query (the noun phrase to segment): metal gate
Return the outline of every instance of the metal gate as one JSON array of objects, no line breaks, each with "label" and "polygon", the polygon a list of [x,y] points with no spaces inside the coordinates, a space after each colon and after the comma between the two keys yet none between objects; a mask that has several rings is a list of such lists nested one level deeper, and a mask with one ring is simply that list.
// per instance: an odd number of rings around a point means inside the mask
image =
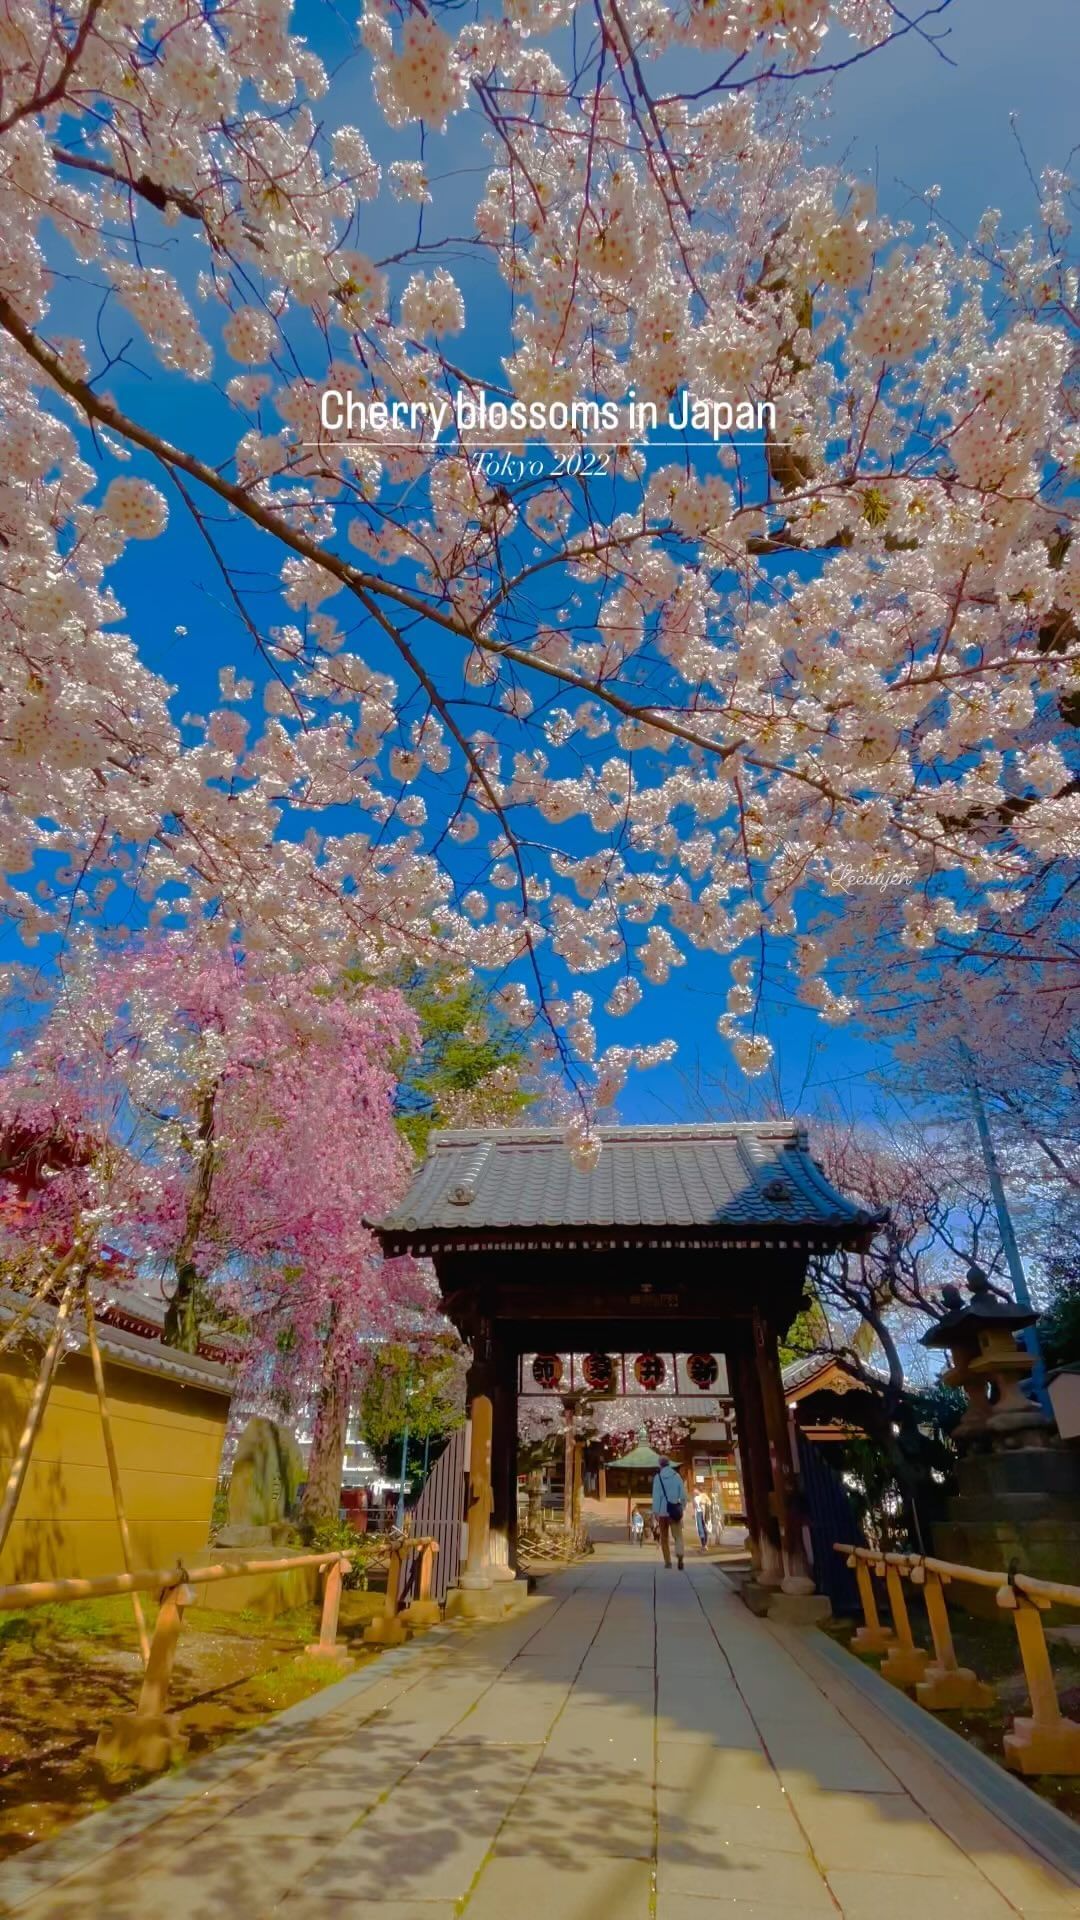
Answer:
[{"label": "metal gate", "polygon": [[[462,1534],[466,1508],[469,1428],[467,1424],[451,1433],[446,1446],[429,1473],[410,1517],[412,1535],[432,1537],[439,1543],[432,1574],[432,1597],[442,1601],[457,1578],[462,1556]],[[419,1556],[410,1553],[406,1559],[398,1594],[399,1604],[414,1597],[419,1578]]]},{"label": "metal gate", "polygon": [[858,1592],[853,1573],[834,1549],[834,1542],[864,1544],[863,1532],[839,1475],[829,1463],[826,1447],[797,1432],[799,1464],[809,1526],[814,1579],[818,1590],[828,1595],[835,1615],[859,1614]]}]

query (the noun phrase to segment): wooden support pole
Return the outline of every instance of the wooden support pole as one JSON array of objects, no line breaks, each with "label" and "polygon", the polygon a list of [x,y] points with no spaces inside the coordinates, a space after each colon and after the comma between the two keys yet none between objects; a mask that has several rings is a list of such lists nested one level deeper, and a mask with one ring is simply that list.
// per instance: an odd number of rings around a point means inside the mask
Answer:
[{"label": "wooden support pole", "polygon": [[425,1541],[420,1550],[420,1562],[418,1598],[425,1601],[430,1599],[434,1564],[434,1556],[438,1549],[436,1541]]},{"label": "wooden support pole", "polygon": [[44,1353],[19,1442],[11,1466],[0,1510],[0,1553],[6,1544],[46,1405],[53,1377],[62,1350],[65,1328],[75,1301],[82,1273],[75,1273],[68,1278],[56,1310],[54,1324]]},{"label": "wooden support pole", "polygon": [[95,1750],[98,1759],[109,1768],[161,1771],[183,1756],[188,1746],[188,1737],[180,1732],[176,1718],[167,1713],[168,1693],[185,1608],[195,1599],[195,1589],[184,1582],[166,1590],[162,1596],[136,1712],[119,1714],[100,1732]]},{"label": "wooden support pole", "polygon": [[773,1503],[783,1555],[784,1576],[781,1582],[782,1592],[794,1595],[812,1595],[816,1589],[807,1564],[798,1512],[795,1471],[791,1451],[786,1404],[784,1400],[775,1332],[756,1308],[753,1315],[754,1354],[768,1439],[768,1452],[772,1473]]},{"label": "wooden support pole", "polygon": [[489,1362],[486,1375],[492,1403],[492,1457],[491,1461],[492,1505],[489,1550],[489,1571],[493,1581],[511,1582],[516,1578],[517,1564],[517,1398],[518,1356],[514,1348],[494,1331],[492,1336]]},{"label": "wooden support pole", "polygon": [[409,1549],[404,1542],[391,1548],[388,1559],[386,1595],[382,1614],[370,1621],[363,1634],[364,1641],[369,1644],[396,1646],[404,1643],[407,1637],[407,1629],[398,1615],[397,1600],[401,1584],[402,1562]]},{"label": "wooden support pole", "polygon": [[1031,1715],[1014,1719],[1012,1729],[1004,1736],[1004,1756],[1007,1767],[1024,1774],[1080,1774],[1080,1724],[1062,1715],[1040,1614],[1046,1606],[1008,1586],[998,1593],[998,1605],[1012,1612],[1031,1705]]},{"label": "wooden support pole", "polygon": [[854,1634],[851,1645],[853,1651],[876,1654],[886,1652],[895,1643],[895,1635],[891,1628],[882,1624],[879,1617],[872,1573],[868,1562],[856,1553],[849,1557],[847,1563],[854,1571],[865,1622]]},{"label": "wooden support pole", "polygon": [[887,1652],[880,1667],[881,1675],[900,1688],[913,1687],[923,1677],[930,1658],[928,1652],[914,1643],[903,1587],[902,1568],[890,1557],[878,1566],[883,1570],[896,1639],[896,1643]]},{"label": "wooden support pole", "polygon": [[459,1586],[466,1590],[489,1589],[492,1584],[489,1562],[489,1539],[493,1499],[491,1475],[492,1459],[492,1400],[487,1394],[476,1394],[470,1409],[471,1425],[467,1558],[459,1579]]},{"label": "wooden support pole", "polygon": [[404,1608],[401,1617],[411,1628],[421,1628],[438,1624],[443,1615],[439,1602],[431,1596],[435,1555],[438,1551],[438,1542],[433,1539],[423,1539],[418,1545],[420,1564],[417,1597]]},{"label": "wooden support pole", "polygon": [[141,1689],[137,1712],[142,1717],[161,1715],[166,1711],[169,1687],[185,1608],[194,1597],[193,1590],[186,1586],[179,1586],[166,1592],[161,1601],[148,1662]]},{"label": "wooden support pole", "polygon": [[920,1705],[935,1711],[966,1709],[985,1710],[995,1704],[994,1689],[978,1679],[973,1669],[960,1667],[956,1656],[944,1592],[946,1582],[934,1571],[915,1565],[911,1571],[912,1584],[921,1586],[934,1648],[934,1659],[926,1668],[923,1678],[916,1683],[916,1697]]},{"label": "wooden support pole", "polygon": [[763,1587],[779,1587],[784,1575],[777,1520],[771,1504],[772,1483],[768,1437],[756,1364],[750,1342],[734,1332],[729,1341],[727,1356],[735,1404],[740,1464],[743,1476],[743,1490],[750,1530],[755,1579]]},{"label": "wooden support pole", "polygon": [[[112,1488],[114,1506],[120,1538],[125,1572],[130,1574],[134,1569],[131,1539],[124,1507],[116,1452],[106,1391],[103,1365],[97,1334],[91,1293],[88,1283],[84,1288],[84,1303],[88,1345],[100,1415],[105,1452]],[[144,1669],[149,1661],[150,1643],[141,1596],[133,1591],[131,1598]]]},{"label": "wooden support pole", "polygon": [[342,1555],[329,1563],[325,1571],[322,1608],[320,1622],[319,1639],[305,1648],[305,1653],[311,1657],[328,1658],[338,1662],[348,1659],[348,1649],[338,1639],[339,1612],[345,1572],[349,1562],[348,1555]]},{"label": "wooden support pole", "polygon": [[[32,1319],[36,1311],[43,1306],[49,1293],[54,1290],[65,1262],[61,1266],[50,1271],[37,1283],[29,1300],[19,1308],[0,1336],[0,1353],[5,1352],[15,1344]],[[69,1256],[66,1264],[71,1264]]]}]

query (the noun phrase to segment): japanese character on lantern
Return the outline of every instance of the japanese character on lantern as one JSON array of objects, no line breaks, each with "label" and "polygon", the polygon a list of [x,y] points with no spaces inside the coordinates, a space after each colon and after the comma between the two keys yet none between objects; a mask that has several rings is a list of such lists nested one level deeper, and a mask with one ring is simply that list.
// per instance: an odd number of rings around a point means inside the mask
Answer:
[{"label": "japanese character on lantern", "polygon": [[633,1368],[634,1375],[640,1386],[651,1392],[655,1391],[663,1382],[666,1376],[666,1367],[663,1358],[654,1351],[640,1354],[635,1360]]},{"label": "japanese character on lantern", "polygon": [[597,1391],[607,1391],[611,1389],[614,1379],[614,1366],[611,1356],[603,1353],[591,1353],[584,1356],[583,1363],[583,1375],[588,1386]]},{"label": "japanese character on lantern", "polygon": [[535,1355],[532,1366],[532,1374],[535,1382],[544,1389],[552,1390],[558,1387],[563,1375],[563,1362],[557,1354],[549,1353]]},{"label": "japanese character on lantern", "polygon": [[687,1359],[687,1372],[693,1385],[703,1391],[713,1387],[718,1379],[719,1367],[715,1356],[708,1353],[692,1353]]}]

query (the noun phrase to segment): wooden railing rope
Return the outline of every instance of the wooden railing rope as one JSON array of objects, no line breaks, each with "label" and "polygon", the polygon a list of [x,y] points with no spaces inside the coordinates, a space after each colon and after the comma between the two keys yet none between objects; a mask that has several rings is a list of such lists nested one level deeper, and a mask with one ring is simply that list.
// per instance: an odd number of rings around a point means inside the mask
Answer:
[{"label": "wooden railing rope", "polygon": [[[855,1574],[865,1621],[853,1637],[852,1648],[860,1652],[883,1652],[881,1674],[900,1687],[913,1687],[918,1703],[932,1710],[991,1708],[997,1698],[993,1689],[957,1662],[945,1593],[952,1582],[994,1590],[998,1607],[1012,1615],[1031,1706],[1030,1716],[1017,1716],[1003,1741],[1006,1765],[1022,1773],[1080,1774],[1080,1724],[1062,1715],[1041,1616],[1052,1605],[1080,1608],[1080,1587],[1027,1575],[1012,1567],[1006,1572],[962,1565],[922,1554],[887,1552],[835,1543]],[[934,1655],[914,1643],[903,1585],[904,1579],[922,1593]],[[884,1580],[893,1626],[881,1626],[873,1577]]]},{"label": "wooden railing rope", "polygon": [[179,1563],[168,1569],[138,1569],[120,1574],[83,1578],[72,1578],[27,1582],[0,1587],[0,1611],[25,1610],[39,1605],[138,1593],[163,1594],[172,1588],[187,1584],[199,1586],[230,1578],[259,1574],[272,1574],[293,1569],[324,1566],[336,1559],[351,1563],[352,1553],[322,1552],[276,1559],[255,1559],[238,1563],[209,1565],[189,1571]]},{"label": "wooden railing rope", "polygon": [[[185,1610],[194,1603],[197,1590],[224,1580],[290,1573],[314,1567],[325,1572],[319,1638],[304,1650],[311,1656],[340,1660],[346,1651],[338,1642],[339,1611],[346,1570],[355,1556],[352,1552],[335,1550],[201,1566],[139,1569],[104,1576],[30,1581],[0,1587],[0,1612],[123,1595],[156,1594],[160,1606],[146,1659],[139,1699],[134,1712],[118,1714],[100,1732],[95,1752],[105,1764],[158,1771],[174,1762],[186,1750],[187,1740],[167,1711],[170,1682]],[[406,1629],[434,1624],[442,1615],[438,1602],[431,1599],[432,1567],[438,1543],[429,1537],[407,1537],[390,1545],[385,1614],[371,1622],[363,1637],[371,1643],[398,1644],[406,1638]],[[402,1560],[414,1551],[422,1556],[418,1598],[397,1615],[398,1574]]]}]

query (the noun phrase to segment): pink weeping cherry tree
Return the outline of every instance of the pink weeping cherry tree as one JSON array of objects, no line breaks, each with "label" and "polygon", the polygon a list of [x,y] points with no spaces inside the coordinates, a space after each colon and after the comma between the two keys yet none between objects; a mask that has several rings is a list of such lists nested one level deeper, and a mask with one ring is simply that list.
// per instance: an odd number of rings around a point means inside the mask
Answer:
[{"label": "pink weeping cherry tree", "polygon": [[370,1225],[400,1197],[413,1157],[393,1120],[396,1069],[418,1038],[415,1021],[399,992],[371,986],[346,991],[322,973],[264,969],[234,949],[184,935],[158,936],[109,951],[81,947],[65,974],[57,1005],[3,1081],[4,1118],[43,1128],[59,1115],[69,1133],[94,1145],[88,1162],[63,1171],[28,1208],[7,1214],[9,1254],[29,1235],[45,1252],[80,1235],[119,1247],[137,1272],[158,1266],[169,1301],[165,1339],[191,1351],[198,1343],[200,1310],[239,1328],[245,1392],[293,1412],[304,1402],[315,1405],[315,1430],[308,1479],[308,1518],[337,1508],[340,1463],[354,1378],[369,1346],[429,1308],[430,1284],[409,1261],[383,1261]]}]

